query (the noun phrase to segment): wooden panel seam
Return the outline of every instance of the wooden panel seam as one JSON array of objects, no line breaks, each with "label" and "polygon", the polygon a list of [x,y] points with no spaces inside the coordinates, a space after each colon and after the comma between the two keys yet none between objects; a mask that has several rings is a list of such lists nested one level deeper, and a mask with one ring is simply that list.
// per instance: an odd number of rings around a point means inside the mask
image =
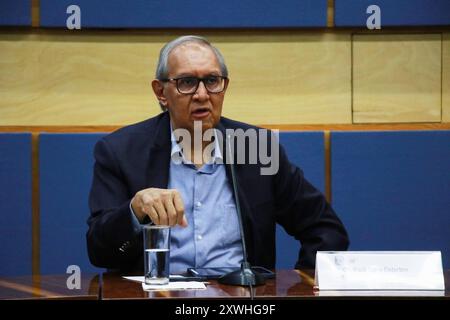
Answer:
[{"label": "wooden panel seam", "polygon": [[331,28],[334,27],[334,17],[335,7],[334,0],[328,0],[327,3],[327,27]]},{"label": "wooden panel seam", "polygon": [[[369,124],[261,124],[257,126],[269,129],[278,129],[282,131],[323,131],[327,130],[332,131],[394,131],[417,130],[450,130],[450,122],[439,123],[431,122],[429,123],[391,123]],[[42,132],[57,133],[74,133],[97,132],[103,132],[105,133],[112,132],[127,125],[113,126],[94,125],[90,126],[52,126],[0,126],[0,132],[27,132],[38,133]]]},{"label": "wooden panel seam", "polygon": [[32,258],[32,275],[36,276],[40,275],[40,205],[39,170],[39,132],[33,132],[32,135],[32,250],[31,254]]},{"label": "wooden panel seam", "polygon": [[31,23],[32,27],[39,27],[40,25],[40,0],[31,0]]},{"label": "wooden panel seam", "polygon": [[325,129],[324,134],[324,152],[325,180],[325,196],[328,202],[331,204],[332,200],[331,183],[331,150],[330,131]]}]

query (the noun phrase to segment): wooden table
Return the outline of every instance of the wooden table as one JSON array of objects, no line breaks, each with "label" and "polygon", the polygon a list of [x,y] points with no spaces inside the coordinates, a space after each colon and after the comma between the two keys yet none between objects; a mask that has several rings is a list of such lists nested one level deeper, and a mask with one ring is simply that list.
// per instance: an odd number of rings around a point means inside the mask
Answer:
[{"label": "wooden table", "polygon": [[[265,285],[254,287],[253,291],[255,299],[303,299],[340,298],[348,298],[381,297],[385,299],[393,298],[406,297],[440,299],[450,299],[450,270],[446,270],[444,274],[446,285],[446,290],[439,292],[411,292],[405,291],[401,292],[385,291],[353,291],[349,292],[335,291],[318,291],[313,288],[314,281],[313,276],[314,272],[310,270],[301,271],[297,270],[278,270],[276,273],[276,278],[268,280]],[[104,274],[102,281],[102,299],[188,299],[250,299],[250,288],[223,285],[215,281],[210,281],[205,290],[171,291],[144,291],[140,283],[122,278],[120,274]]]},{"label": "wooden table", "polygon": [[[146,291],[142,289],[141,283],[125,279],[119,274],[105,272],[102,276],[93,274],[82,275],[80,289],[69,289],[66,284],[69,274],[56,275],[9,277],[0,277],[0,299],[50,299],[55,300],[60,299],[107,300],[142,300],[149,299],[158,301],[169,300],[219,300],[230,299],[249,300],[251,296],[249,288],[236,286],[223,285],[213,280],[208,283],[205,290],[159,291]],[[338,299],[356,298],[360,299],[371,298],[394,299],[400,298],[433,299],[442,299],[450,301],[450,269],[444,272],[446,287],[446,291],[434,292],[411,292],[407,291],[401,292],[373,291],[368,292],[358,291],[318,291],[313,288],[313,271],[309,270],[302,271],[296,270],[277,270],[275,279],[267,280],[266,284],[252,289],[255,300],[307,300]]]},{"label": "wooden table", "polygon": [[25,276],[11,277],[0,277],[0,299],[73,299],[94,300],[98,300],[100,290],[99,275],[91,274],[82,275],[80,281],[80,289],[69,289],[67,285],[67,280],[70,275],[68,274],[64,274],[60,275]]}]

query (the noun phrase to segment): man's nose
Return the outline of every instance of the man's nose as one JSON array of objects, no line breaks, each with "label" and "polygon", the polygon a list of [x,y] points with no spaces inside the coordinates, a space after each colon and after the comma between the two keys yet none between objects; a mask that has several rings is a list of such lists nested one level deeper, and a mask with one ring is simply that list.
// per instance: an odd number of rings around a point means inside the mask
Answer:
[{"label": "man's nose", "polygon": [[194,95],[195,96],[200,99],[208,99],[209,97],[208,91],[207,90],[203,81],[200,81],[197,89]]}]

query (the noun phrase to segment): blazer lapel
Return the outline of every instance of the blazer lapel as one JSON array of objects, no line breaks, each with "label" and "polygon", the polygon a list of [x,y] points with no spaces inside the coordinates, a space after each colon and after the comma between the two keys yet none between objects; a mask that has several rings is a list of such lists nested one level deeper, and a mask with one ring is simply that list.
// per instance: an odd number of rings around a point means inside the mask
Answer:
[{"label": "blazer lapel", "polygon": [[153,142],[150,147],[149,154],[149,167],[147,181],[149,187],[162,188],[167,188],[169,179],[170,153],[171,148],[170,133],[170,118],[168,112],[165,112],[162,116],[155,129],[153,132]]}]

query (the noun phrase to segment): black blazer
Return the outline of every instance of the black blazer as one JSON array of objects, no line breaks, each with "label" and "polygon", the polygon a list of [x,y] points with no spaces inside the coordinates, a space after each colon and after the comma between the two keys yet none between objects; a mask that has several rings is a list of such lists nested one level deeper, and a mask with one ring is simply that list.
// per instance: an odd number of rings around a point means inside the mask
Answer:
[{"label": "black blazer", "polygon": [[[142,271],[144,266],[142,233],[136,235],[133,229],[132,218],[129,207],[132,197],[140,190],[151,187],[167,188],[169,177],[169,166],[171,145],[170,136],[169,114],[165,112],[153,118],[121,129],[99,140],[95,147],[94,155],[96,160],[89,200],[91,214],[88,220],[87,244],[90,261],[96,266],[125,271]],[[275,264],[275,224],[279,223],[287,232],[302,243],[295,268],[313,268],[315,264],[315,255],[318,250],[346,250],[349,243],[345,228],[322,194],[305,179],[301,170],[289,162],[281,145],[279,155],[279,169],[276,175],[260,175],[261,164],[236,164],[235,168],[249,260],[251,264],[273,268]],[[255,127],[222,117],[217,128],[223,132],[227,128],[244,130]],[[226,165],[228,181],[232,182],[230,166]]]}]

